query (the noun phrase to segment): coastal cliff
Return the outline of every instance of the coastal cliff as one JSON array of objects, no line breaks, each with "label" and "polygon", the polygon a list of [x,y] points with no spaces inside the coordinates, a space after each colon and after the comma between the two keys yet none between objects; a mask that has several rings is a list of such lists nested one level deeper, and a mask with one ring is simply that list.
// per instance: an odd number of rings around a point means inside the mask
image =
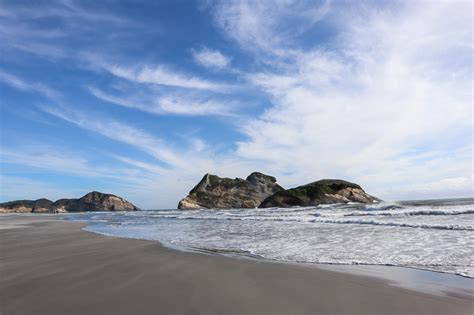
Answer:
[{"label": "coastal cliff", "polygon": [[279,191],[265,199],[259,206],[260,208],[277,207],[310,206],[314,206],[320,204],[343,203],[353,202],[364,203],[371,203],[380,201],[381,200],[366,193],[359,185],[342,180],[334,179],[324,179],[312,183],[296,187],[291,189]]},{"label": "coastal cliff", "polygon": [[54,202],[48,199],[28,200],[20,200],[0,203],[0,213],[20,212],[21,213],[47,213],[70,212],[99,211],[131,211],[140,210],[136,206],[124,199],[115,195],[93,191],[78,199],[60,199]]},{"label": "coastal cliff", "polygon": [[277,192],[284,189],[276,183],[276,178],[262,173],[254,172],[249,175],[245,180],[240,178],[231,179],[209,174],[205,174],[199,183],[190,191],[189,195],[181,200],[178,205],[179,209],[217,208],[253,208],[258,207],[263,200]]}]

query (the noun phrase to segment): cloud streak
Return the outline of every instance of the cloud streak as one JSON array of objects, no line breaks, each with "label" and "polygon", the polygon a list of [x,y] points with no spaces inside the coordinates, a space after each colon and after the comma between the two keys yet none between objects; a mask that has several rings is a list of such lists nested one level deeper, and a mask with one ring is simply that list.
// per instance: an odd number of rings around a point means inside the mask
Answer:
[{"label": "cloud streak", "polygon": [[35,82],[28,82],[12,74],[0,70],[0,81],[18,90],[26,92],[31,92],[38,93],[50,99],[54,100],[58,100],[60,97],[60,93],[45,85],[41,83]]},{"label": "cloud streak", "polygon": [[[79,41],[87,40],[91,33],[104,39],[108,38],[110,29],[114,29],[116,32],[125,28],[131,29],[137,27],[138,25],[123,17],[114,14],[109,10],[105,10],[99,5],[89,4],[87,10],[76,1],[54,1],[46,3],[31,3],[27,4],[3,1],[0,16],[0,39],[2,43],[1,50],[9,52],[13,51],[26,53],[51,60],[74,59],[77,55],[75,50],[66,44],[75,44]],[[45,26],[40,22],[47,21],[51,27]],[[104,29],[104,32],[99,32],[98,29]],[[22,56],[15,56],[16,59]]]},{"label": "cloud streak", "polygon": [[192,50],[193,56],[196,63],[205,67],[212,68],[221,69],[227,67],[230,63],[230,59],[217,50],[213,50],[206,48],[204,48],[198,51]]},{"label": "cloud streak", "polygon": [[235,110],[238,106],[235,101],[216,100],[210,99],[208,96],[204,97],[196,93],[187,93],[190,95],[186,97],[186,93],[169,93],[164,96],[154,95],[154,91],[150,91],[146,97],[141,97],[133,99],[129,96],[116,96],[94,87],[88,87],[89,91],[96,97],[104,101],[125,107],[134,109],[158,115],[167,115],[204,116],[209,116],[213,115],[222,116],[233,116]]},{"label": "cloud streak", "polygon": [[3,150],[0,154],[3,163],[16,164],[26,166],[31,168],[44,169],[52,172],[84,177],[104,178],[118,180],[125,180],[130,183],[132,170],[123,168],[120,169],[94,165],[86,158],[71,154],[59,153],[61,151],[57,148],[45,145],[35,145],[31,144],[26,148],[20,148]]},{"label": "cloud streak", "polygon": [[64,106],[60,107],[46,106],[40,108],[45,112],[49,114],[73,124],[81,128],[92,131],[116,141],[124,143],[137,148],[165,163],[171,166],[177,166],[186,163],[183,159],[167,147],[163,140],[158,138],[132,126],[113,120],[102,119],[100,120],[95,119],[90,116],[83,113]]},{"label": "cloud streak", "polygon": [[195,76],[182,73],[173,70],[168,67],[161,65],[147,65],[140,67],[127,67],[103,63],[98,66],[112,74],[118,77],[134,82],[174,87],[189,89],[204,90],[215,92],[220,92],[224,93],[232,89],[232,86],[225,84],[218,83],[204,79]]}]

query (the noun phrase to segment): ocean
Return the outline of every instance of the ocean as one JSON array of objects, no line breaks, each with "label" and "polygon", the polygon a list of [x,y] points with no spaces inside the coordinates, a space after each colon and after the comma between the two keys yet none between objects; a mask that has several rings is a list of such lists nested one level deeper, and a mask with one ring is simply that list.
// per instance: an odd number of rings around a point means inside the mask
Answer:
[{"label": "ocean", "polygon": [[355,264],[401,266],[450,273],[474,278],[474,198],[388,202],[373,204],[342,204],[322,205],[314,207],[251,209],[156,210],[130,212],[91,212],[65,215],[67,220],[87,221],[86,230],[106,235],[160,241],[163,245],[177,249],[249,256],[281,261],[326,264]]}]

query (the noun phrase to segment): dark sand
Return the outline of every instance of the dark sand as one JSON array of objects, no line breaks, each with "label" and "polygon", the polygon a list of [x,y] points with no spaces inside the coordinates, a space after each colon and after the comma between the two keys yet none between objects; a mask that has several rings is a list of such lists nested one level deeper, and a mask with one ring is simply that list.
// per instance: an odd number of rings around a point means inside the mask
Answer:
[{"label": "dark sand", "polygon": [[1,216],[2,225],[20,223],[25,226],[0,230],[0,315],[17,314],[431,314],[474,314],[472,295],[431,295],[392,286],[383,280],[307,267],[176,251],[165,248],[156,242],[108,237],[82,231],[82,223],[56,221],[49,216]]}]

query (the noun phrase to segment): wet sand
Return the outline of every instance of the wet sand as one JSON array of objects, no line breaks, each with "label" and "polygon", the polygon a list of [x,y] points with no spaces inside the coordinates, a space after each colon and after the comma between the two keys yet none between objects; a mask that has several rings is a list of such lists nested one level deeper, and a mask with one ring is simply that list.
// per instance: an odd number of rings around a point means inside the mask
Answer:
[{"label": "wet sand", "polygon": [[473,296],[468,294],[435,295],[394,286],[381,279],[290,264],[276,263],[177,251],[162,247],[158,242],[117,238],[99,235],[81,230],[83,223],[58,221],[54,216],[42,215],[1,215],[0,242],[0,311],[1,315],[14,314],[474,314]]}]

